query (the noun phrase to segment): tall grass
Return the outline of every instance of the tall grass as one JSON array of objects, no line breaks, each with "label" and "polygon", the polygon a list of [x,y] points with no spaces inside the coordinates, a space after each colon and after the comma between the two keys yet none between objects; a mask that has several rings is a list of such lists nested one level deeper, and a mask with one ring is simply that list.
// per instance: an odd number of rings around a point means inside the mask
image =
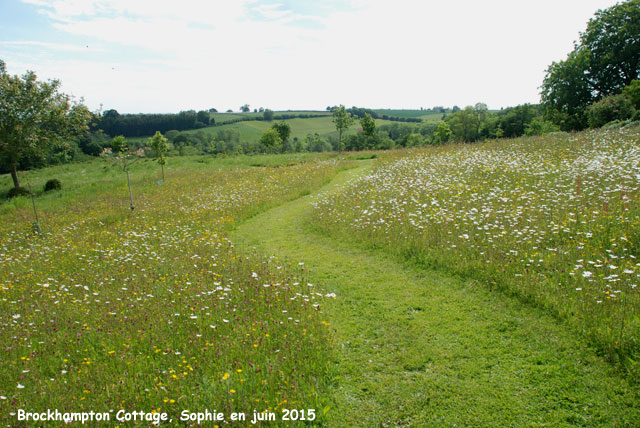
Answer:
[{"label": "tall grass", "polygon": [[476,279],[493,289],[499,289],[542,307],[570,323],[606,356],[636,370],[640,352],[640,167],[639,135],[637,129],[548,135],[540,137],[398,152],[380,158],[374,172],[345,188],[342,193],[321,199],[316,205],[315,220],[319,226],[335,233],[352,235],[372,245],[382,246],[411,260]]},{"label": "tall grass", "polygon": [[0,233],[0,418],[4,425],[17,425],[16,409],[31,411],[116,411],[120,409],[168,412],[176,419],[182,409],[248,412],[286,408],[322,408],[328,360],[326,326],[318,305],[324,297],[303,280],[302,272],[285,268],[278,260],[237,253],[227,237],[227,230],[243,218],[304,193],[329,180],[345,163],[331,160],[279,167],[222,168],[186,162],[182,168],[169,170],[166,183],[159,185],[145,173],[148,164],[133,168],[135,212],[128,212],[125,175],[102,163],[91,163],[33,172],[31,178],[34,182],[54,173],[63,180],[63,192],[38,196],[43,236],[34,236],[30,228],[31,216],[29,200],[12,201],[2,205]]}]

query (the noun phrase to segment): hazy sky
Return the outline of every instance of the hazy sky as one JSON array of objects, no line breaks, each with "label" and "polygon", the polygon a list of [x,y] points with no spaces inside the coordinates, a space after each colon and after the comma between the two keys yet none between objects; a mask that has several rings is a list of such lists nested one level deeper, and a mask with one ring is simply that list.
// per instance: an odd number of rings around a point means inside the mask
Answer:
[{"label": "hazy sky", "polygon": [[243,104],[274,109],[323,109],[329,105],[402,108],[465,105],[485,102],[491,109],[539,101],[539,88],[549,63],[564,59],[596,10],[615,5],[614,0],[437,0],[171,0],[0,0],[0,55],[12,75],[33,69],[41,79],[60,78],[64,91],[83,98],[91,110],[115,108],[122,113],[151,112],[175,112],[188,109],[238,109]]}]

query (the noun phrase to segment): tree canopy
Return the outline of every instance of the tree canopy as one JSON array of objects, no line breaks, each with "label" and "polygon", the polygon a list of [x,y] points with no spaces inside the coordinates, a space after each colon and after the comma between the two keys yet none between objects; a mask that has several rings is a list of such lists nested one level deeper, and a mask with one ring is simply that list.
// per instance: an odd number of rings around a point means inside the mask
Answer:
[{"label": "tree canopy", "polygon": [[291,129],[290,124],[284,121],[280,121],[273,124],[272,127],[279,135],[282,142],[282,143],[286,143],[288,140],[290,136],[291,132]]},{"label": "tree canopy", "polygon": [[90,114],[87,108],[80,103],[73,103],[68,95],[59,92],[60,81],[54,80],[44,82],[38,81],[35,72],[29,71],[22,76],[8,75],[4,61],[0,60],[0,156],[8,163],[15,188],[20,185],[17,173],[18,164],[23,156],[41,153],[47,148],[56,143],[63,143],[65,139],[75,136],[86,130]]},{"label": "tree canopy", "polygon": [[587,117],[586,110],[589,105],[609,95],[618,94],[635,79],[640,79],[640,0],[629,0],[606,9],[598,11],[588,24],[585,32],[580,35],[580,41],[564,61],[554,62],[549,66],[541,88],[541,97],[545,118],[566,130],[584,129],[587,125]]}]

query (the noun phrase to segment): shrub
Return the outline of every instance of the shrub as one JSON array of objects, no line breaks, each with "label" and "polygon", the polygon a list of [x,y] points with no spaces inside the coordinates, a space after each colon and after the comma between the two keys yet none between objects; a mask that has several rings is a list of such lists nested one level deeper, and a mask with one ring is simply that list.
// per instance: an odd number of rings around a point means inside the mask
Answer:
[{"label": "shrub", "polygon": [[613,95],[605,97],[587,108],[588,123],[591,128],[597,128],[615,120],[625,120],[631,118],[635,112],[632,102],[625,95]]},{"label": "shrub", "polygon": [[31,192],[27,189],[23,187],[14,187],[8,192],[7,196],[9,199],[12,198],[20,196],[30,196]]},{"label": "shrub", "polygon": [[45,192],[52,190],[60,190],[62,186],[60,180],[56,179],[51,179],[46,182],[44,189]]}]

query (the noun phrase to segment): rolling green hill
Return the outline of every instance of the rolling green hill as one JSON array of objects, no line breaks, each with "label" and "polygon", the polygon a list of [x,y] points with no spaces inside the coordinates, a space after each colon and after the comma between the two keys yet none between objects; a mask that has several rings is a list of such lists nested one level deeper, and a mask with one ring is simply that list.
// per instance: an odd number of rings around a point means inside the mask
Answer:
[{"label": "rolling green hill", "polygon": [[[334,124],[330,116],[323,116],[315,118],[298,118],[285,120],[291,127],[291,138],[297,137],[301,139],[307,135],[317,133],[322,136],[326,137],[331,136],[337,136],[337,132]],[[241,141],[256,141],[265,130],[272,126],[273,122],[261,121],[245,121],[211,127],[203,128],[196,130],[185,131],[185,133],[190,133],[203,132],[215,135],[220,131],[229,128],[239,130]],[[360,127],[359,121],[355,121],[347,133],[355,133]],[[378,119],[375,123],[379,126],[385,124],[394,123],[390,121]]]},{"label": "rolling green hill", "polygon": [[[220,124],[242,120],[258,118],[263,118],[263,112],[257,112],[241,113],[237,113],[212,113],[211,116],[215,121],[216,124]],[[281,115],[303,115],[326,116],[331,114],[325,111],[275,111],[274,113],[276,118]]]}]

